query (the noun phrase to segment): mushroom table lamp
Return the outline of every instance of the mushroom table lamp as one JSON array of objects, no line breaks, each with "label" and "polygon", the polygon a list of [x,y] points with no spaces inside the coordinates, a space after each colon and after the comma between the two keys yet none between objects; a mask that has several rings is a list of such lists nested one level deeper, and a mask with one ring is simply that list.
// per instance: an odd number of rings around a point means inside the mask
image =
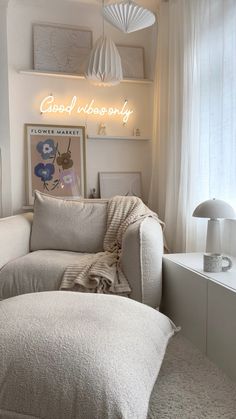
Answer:
[{"label": "mushroom table lamp", "polygon": [[221,253],[220,223],[219,218],[224,219],[234,219],[236,216],[234,209],[225,201],[213,198],[205,201],[198,205],[195,209],[193,213],[193,217],[205,218],[209,218],[208,223],[206,245],[206,252],[213,253]]}]

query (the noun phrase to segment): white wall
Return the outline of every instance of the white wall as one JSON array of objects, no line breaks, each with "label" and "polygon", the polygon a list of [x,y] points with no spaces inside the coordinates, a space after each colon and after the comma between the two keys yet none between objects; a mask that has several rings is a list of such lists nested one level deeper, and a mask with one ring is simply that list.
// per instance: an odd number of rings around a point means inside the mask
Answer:
[{"label": "white wall", "polygon": [[[10,109],[12,184],[13,211],[18,212],[26,202],[25,180],[26,176],[26,146],[24,136],[24,123],[42,123],[64,125],[87,125],[87,134],[95,134],[101,120],[94,117],[86,119],[75,114],[70,116],[60,115],[41,115],[39,111],[39,104],[43,97],[52,93],[59,101],[67,101],[74,95],[78,96],[85,104],[92,98],[105,105],[118,104],[123,104],[125,99],[129,99],[127,104],[135,110],[126,127],[118,117],[106,122],[108,136],[119,135],[128,136],[132,135],[134,127],[140,127],[142,136],[151,138],[152,130],[152,108],[153,90],[151,84],[134,84],[122,83],[118,86],[109,88],[100,88],[92,86],[85,80],[32,76],[20,74],[19,70],[33,68],[33,57],[32,24],[36,22],[47,22],[74,25],[80,27],[92,29],[94,41],[101,35],[102,23],[99,6],[69,2],[36,0],[32,2],[28,0],[12,0],[9,5],[8,14],[8,47],[9,69]],[[149,186],[151,165],[151,141],[145,141],[107,140],[87,140],[87,190],[97,186],[98,171],[142,171],[144,200],[147,199]],[[147,77],[152,77],[156,34],[156,27],[125,35],[106,23],[105,32],[113,37],[114,42],[125,45],[136,45],[145,47],[145,64]]]},{"label": "white wall", "polygon": [[[0,99],[0,161],[0,217],[2,217],[11,214],[12,201],[11,188],[11,175],[10,166],[11,162],[10,149],[10,136],[9,113],[9,97],[8,68],[7,64],[8,58],[7,30],[7,10],[8,0],[0,0],[0,90],[1,94]],[[3,178],[3,173],[5,174]]]}]

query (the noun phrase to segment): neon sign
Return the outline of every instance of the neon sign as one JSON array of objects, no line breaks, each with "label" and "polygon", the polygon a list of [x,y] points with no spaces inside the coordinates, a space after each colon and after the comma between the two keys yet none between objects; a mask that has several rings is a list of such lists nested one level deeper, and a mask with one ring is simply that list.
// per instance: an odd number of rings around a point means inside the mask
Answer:
[{"label": "neon sign", "polygon": [[49,95],[42,100],[40,106],[40,111],[42,114],[55,113],[59,113],[63,114],[63,113],[71,115],[73,111],[79,114],[85,113],[83,114],[89,115],[110,116],[108,117],[117,116],[121,116],[124,123],[127,123],[130,116],[133,112],[133,110],[128,108],[127,105],[128,101],[126,100],[121,108],[111,107],[97,107],[95,104],[95,99],[93,99],[88,103],[83,106],[79,103],[77,96],[73,96],[73,97],[69,104],[60,104],[56,103],[53,95]]}]

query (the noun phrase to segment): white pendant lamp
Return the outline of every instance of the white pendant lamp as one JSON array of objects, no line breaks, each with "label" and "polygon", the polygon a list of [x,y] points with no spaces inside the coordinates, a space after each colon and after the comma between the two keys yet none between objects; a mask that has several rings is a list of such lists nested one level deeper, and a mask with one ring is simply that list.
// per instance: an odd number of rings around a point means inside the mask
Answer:
[{"label": "white pendant lamp", "polygon": [[99,86],[111,86],[119,84],[122,79],[123,79],[123,75],[120,55],[113,41],[109,38],[103,35],[96,42],[90,54],[88,65],[85,73],[85,77],[93,84]]},{"label": "white pendant lamp", "polygon": [[128,33],[140,30],[150,26],[154,24],[156,19],[154,14],[149,10],[137,5],[134,1],[130,0],[126,0],[119,3],[115,3],[104,6],[103,10],[103,14],[106,20],[114,26],[123,32]]},{"label": "white pendant lamp", "polygon": [[[112,39],[104,35],[104,17],[103,19],[103,34],[96,42],[90,54],[88,62],[87,69],[85,72],[85,77],[93,84],[99,86],[113,86],[119,84],[123,77],[123,73],[122,69],[121,60],[118,50]],[[104,0],[101,2],[104,8]]]}]

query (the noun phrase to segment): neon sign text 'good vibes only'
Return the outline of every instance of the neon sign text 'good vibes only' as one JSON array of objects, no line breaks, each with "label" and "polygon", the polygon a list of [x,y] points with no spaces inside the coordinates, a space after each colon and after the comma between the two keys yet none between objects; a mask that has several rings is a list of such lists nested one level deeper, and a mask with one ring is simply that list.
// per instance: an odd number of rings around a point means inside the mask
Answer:
[{"label": "neon sign text 'good vibes only'", "polygon": [[60,104],[56,103],[53,95],[49,95],[43,99],[40,105],[40,111],[42,114],[55,113],[61,113],[61,114],[65,113],[70,115],[74,112],[81,114],[83,113],[87,115],[110,116],[108,117],[117,116],[121,116],[124,123],[127,123],[130,116],[134,111],[131,109],[127,108],[127,99],[121,108],[113,107],[99,107],[95,106],[95,99],[92,99],[90,102],[83,106],[79,105],[79,100],[77,96],[73,96],[72,100],[67,104]]}]

